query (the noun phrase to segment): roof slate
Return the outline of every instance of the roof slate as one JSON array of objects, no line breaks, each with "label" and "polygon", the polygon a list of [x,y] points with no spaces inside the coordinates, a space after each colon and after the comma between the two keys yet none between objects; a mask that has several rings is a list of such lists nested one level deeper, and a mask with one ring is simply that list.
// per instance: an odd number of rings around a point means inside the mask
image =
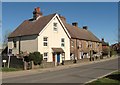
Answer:
[{"label": "roof slate", "polygon": [[[9,38],[14,37],[23,36],[30,35],[34,35],[39,34],[42,30],[49,22],[56,14],[51,14],[47,16],[43,16],[39,18],[39,19],[34,21],[26,20],[20,25],[16,28],[18,29],[16,29],[10,34]],[[82,39],[87,40],[100,42],[100,41],[93,33],[88,30],[82,29],[71,25],[66,23],[65,21],[62,21],[65,26],[67,29],[67,30],[69,33],[71,37],[71,38]]]},{"label": "roof slate", "polygon": [[39,34],[42,30],[49,22],[55,15],[56,14],[52,14],[50,15],[41,17],[37,20],[33,21],[25,20],[21,25],[17,27],[17,29],[10,34],[9,38],[14,37],[23,36],[28,35],[32,35]]},{"label": "roof slate", "polygon": [[72,38],[80,39],[89,40],[87,41],[91,40],[89,41],[95,41],[100,42],[100,41],[93,33],[88,30],[76,27],[66,23],[67,22],[63,21],[64,24],[70,34]]}]

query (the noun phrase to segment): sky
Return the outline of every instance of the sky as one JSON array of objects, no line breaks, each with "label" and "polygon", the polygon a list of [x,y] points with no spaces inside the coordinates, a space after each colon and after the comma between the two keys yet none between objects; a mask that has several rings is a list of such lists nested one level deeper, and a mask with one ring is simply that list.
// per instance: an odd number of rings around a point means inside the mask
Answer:
[{"label": "sky", "polygon": [[66,17],[67,22],[70,24],[72,24],[72,22],[78,22],[78,26],[81,28],[84,26],[88,26],[88,30],[89,30],[94,34],[101,40],[101,38],[104,38],[106,42],[109,42],[109,44],[113,44],[117,42],[118,38],[118,3],[116,2],[76,2],[72,3],[68,2],[64,3],[66,2],[57,3],[59,2],[54,3],[52,2],[3,2],[2,5],[2,34],[3,36],[7,33],[14,31],[24,20],[32,18],[32,13],[35,7],[40,7],[42,12],[44,16],[47,15],[55,13],[57,13],[65,17]]}]

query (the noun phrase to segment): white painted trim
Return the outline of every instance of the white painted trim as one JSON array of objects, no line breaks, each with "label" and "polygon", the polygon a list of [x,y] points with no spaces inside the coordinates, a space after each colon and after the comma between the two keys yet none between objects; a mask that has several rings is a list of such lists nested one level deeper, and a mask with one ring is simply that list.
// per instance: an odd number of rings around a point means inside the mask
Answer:
[{"label": "white painted trim", "polygon": [[70,34],[69,33],[62,22],[57,13],[49,22],[42,30],[39,34],[40,36],[42,33],[49,25],[53,20],[55,17],[58,17],[59,20],[62,25],[64,30],[66,31],[69,38],[71,38]]},{"label": "white painted trim", "polygon": [[70,39],[71,37],[69,33],[61,20],[58,14],[55,15],[58,17],[58,18],[63,27],[67,33],[67,34],[69,37]]}]

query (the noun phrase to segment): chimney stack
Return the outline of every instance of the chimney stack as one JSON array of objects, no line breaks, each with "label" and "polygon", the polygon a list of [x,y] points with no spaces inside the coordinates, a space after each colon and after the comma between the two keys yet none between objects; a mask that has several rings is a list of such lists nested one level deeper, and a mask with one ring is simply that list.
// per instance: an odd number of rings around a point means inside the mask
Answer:
[{"label": "chimney stack", "polygon": [[87,30],[89,28],[87,26],[83,26],[83,29]]},{"label": "chimney stack", "polygon": [[33,12],[33,19],[35,20],[40,16],[42,16],[42,13],[39,7],[36,7]]},{"label": "chimney stack", "polygon": [[78,23],[76,22],[72,23],[73,26],[78,27]]},{"label": "chimney stack", "polygon": [[104,41],[104,38],[102,38],[102,41]]}]

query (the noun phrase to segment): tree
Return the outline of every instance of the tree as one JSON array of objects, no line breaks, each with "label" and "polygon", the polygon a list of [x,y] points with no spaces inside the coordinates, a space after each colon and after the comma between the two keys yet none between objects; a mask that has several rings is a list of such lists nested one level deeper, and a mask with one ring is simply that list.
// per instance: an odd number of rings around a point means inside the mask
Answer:
[{"label": "tree", "polygon": [[8,37],[11,33],[12,32],[8,30],[4,33],[6,34],[3,34],[3,47],[6,47],[7,46],[8,38]]}]

